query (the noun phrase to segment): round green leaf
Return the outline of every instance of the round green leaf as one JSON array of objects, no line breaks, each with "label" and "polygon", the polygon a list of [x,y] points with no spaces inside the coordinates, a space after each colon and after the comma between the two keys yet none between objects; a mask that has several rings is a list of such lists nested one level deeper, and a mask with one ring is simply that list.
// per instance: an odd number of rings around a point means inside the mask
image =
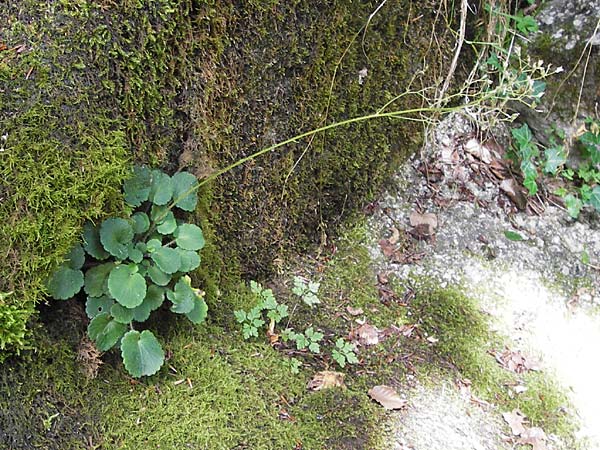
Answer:
[{"label": "round green leaf", "polygon": [[100,231],[100,239],[104,249],[117,258],[123,260],[127,258],[128,254],[128,247],[132,240],[134,235],[132,226],[127,220],[119,218],[112,218],[104,221],[101,226]]},{"label": "round green leaf", "polygon": [[141,304],[146,294],[146,282],[143,276],[138,273],[138,267],[134,264],[129,265],[118,265],[111,270],[108,280],[108,288],[111,296],[119,303],[128,308],[133,308]]},{"label": "round green leaf", "polygon": [[84,289],[87,294],[92,297],[99,297],[107,293],[105,290],[108,276],[110,272],[114,267],[114,263],[110,262],[95,266],[87,270],[85,276]]},{"label": "round green leaf", "polygon": [[135,263],[138,264],[143,260],[143,254],[137,247],[137,246],[132,243],[128,246],[128,258]]},{"label": "round green leaf", "polygon": [[84,264],[85,260],[85,256],[83,248],[80,244],[76,244],[71,250],[67,256],[66,264],[72,269],[76,270],[81,269]]},{"label": "round green leaf", "polygon": [[190,284],[190,278],[183,275],[175,285],[174,291],[167,291],[167,296],[172,303],[171,311],[181,314],[185,314],[189,313],[194,309],[195,305],[194,298],[195,300],[196,295]]},{"label": "round green leaf", "polygon": [[188,172],[180,172],[172,176],[173,192],[173,199],[176,206],[183,210],[191,212],[195,210],[197,202],[197,190],[193,188],[197,185],[197,180],[195,176]]},{"label": "round green leaf", "polygon": [[133,214],[132,218],[133,222],[133,229],[135,234],[141,234],[145,232],[149,229],[150,224],[150,220],[147,214],[143,212],[138,212]]},{"label": "round green leaf", "polygon": [[176,221],[172,211],[169,211],[159,226],[156,227],[157,231],[163,235],[167,235],[173,233],[177,227]]},{"label": "round green leaf", "polygon": [[149,253],[152,253],[156,251],[160,248],[162,247],[162,242],[158,239],[151,239],[146,243],[146,248]]},{"label": "round green leaf", "polygon": [[79,270],[75,270],[62,264],[53,274],[47,286],[50,294],[54,299],[65,300],[69,299],[79,292],[84,283],[84,278],[83,273]]},{"label": "round green leaf", "polygon": [[134,377],[149,376],[155,374],[160,368],[164,362],[164,353],[160,344],[156,338],[150,331],[146,330],[139,332],[131,329],[123,338],[121,344],[121,353],[125,367],[129,374]]},{"label": "round green leaf", "polygon": [[116,302],[110,309],[110,313],[114,318],[118,322],[124,324],[129,324],[133,320],[134,314],[133,309],[126,308]]},{"label": "round green leaf", "polygon": [[171,275],[167,274],[162,271],[156,266],[153,265],[147,268],[147,275],[151,278],[152,282],[159,286],[165,286],[169,283],[171,279]]},{"label": "round green leaf", "polygon": [[172,274],[178,271],[181,265],[181,258],[178,251],[174,249],[167,247],[161,247],[151,254],[151,258],[156,264],[161,271],[168,274]]},{"label": "round green leaf", "polygon": [[162,304],[164,300],[164,289],[151,283],[148,287],[146,296],[142,304],[132,309],[133,313],[133,320],[138,322],[142,322],[146,321],[149,317],[151,312],[159,308]]},{"label": "round green leaf", "polygon": [[183,249],[196,251],[201,249],[205,246],[205,241],[201,228],[193,224],[183,224],[178,226],[174,233],[174,237],[176,238],[176,242],[179,247]]},{"label": "round green leaf", "polygon": [[189,272],[199,267],[201,261],[199,256],[197,252],[193,251],[185,250],[177,248],[181,259],[181,265],[179,269],[180,272]]},{"label": "round green leaf", "polygon": [[169,211],[169,209],[167,205],[161,206],[157,205],[153,205],[151,209],[150,217],[152,222],[159,224],[163,222]]},{"label": "round green leaf", "polygon": [[148,200],[152,178],[150,169],[143,166],[135,166],[133,169],[133,176],[124,182],[123,188],[125,201],[130,205],[134,207],[140,206],[144,201]]},{"label": "round green leaf", "polygon": [[98,260],[103,260],[109,257],[109,253],[104,250],[100,241],[99,229],[89,222],[86,222],[84,225],[83,237],[84,243],[84,247],[85,251],[93,257]]},{"label": "round green leaf", "polygon": [[115,345],[123,335],[128,327],[124,324],[120,323],[115,320],[107,313],[101,313],[92,319],[88,326],[88,334],[91,339],[96,342],[96,345],[100,351],[107,351]]},{"label": "round green leaf", "polygon": [[100,297],[88,297],[86,303],[86,313],[89,318],[92,319],[98,315],[104,313],[109,313],[111,308],[115,304],[114,300],[107,296],[102,296]]},{"label": "round green leaf", "polygon": [[167,204],[172,199],[173,189],[172,181],[170,176],[158,170],[152,170],[152,182],[149,195],[149,200],[156,205],[162,206]]},{"label": "round green leaf", "polygon": [[189,320],[195,324],[198,324],[204,321],[207,317],[208,307],[204,299],[200,296],[196,295],[194,299],[194,308],[190,312],[185,314]]}]

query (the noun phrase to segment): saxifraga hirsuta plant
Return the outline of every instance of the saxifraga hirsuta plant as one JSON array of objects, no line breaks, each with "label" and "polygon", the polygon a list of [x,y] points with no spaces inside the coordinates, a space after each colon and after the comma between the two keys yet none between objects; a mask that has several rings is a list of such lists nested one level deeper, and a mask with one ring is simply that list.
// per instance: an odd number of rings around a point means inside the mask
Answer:
[{"label": "saxifraga hirsuta plant", "polygon": [[180,172],[171,177],[159,170],[136,165],[131,178],[124,183],[124,200],[135,210],[129,218],[107,218],[98,227],[86,222],[83,233],[83,245],[77,244],[71,251],[66,261],[54,273],[48,284],[49,293],[54,299],[65,300],[73,297],[83,288],[87,295],[86,312],[90,320],[88,334],[100,351],[107,351],[119,344],[126,371],[134,377],[148,376],[158,372],[164,361],[164,350],[150,330],[138,331],[134,329],[134,322],[143,322],[168,299],[173,312],[186,315],[196,325],[207,317],[207,308],[203,292],[192,287],[190,277],[186,275],[200,265],[199,251],[204,247],[205,241],[200,227],[177,219],[172,211],[176,208],[185,211],[194,211],[197,203],[196,191],[189,188],[198,184],[196,177],[188,172]]}]

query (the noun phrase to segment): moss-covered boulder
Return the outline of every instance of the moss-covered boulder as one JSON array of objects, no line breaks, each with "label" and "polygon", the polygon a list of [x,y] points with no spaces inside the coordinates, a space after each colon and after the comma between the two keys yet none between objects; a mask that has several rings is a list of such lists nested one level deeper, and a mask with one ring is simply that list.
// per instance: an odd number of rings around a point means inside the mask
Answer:
[{"label": "moss-covered boulder", "polygon": [[[0,271],[0,351],[26,348],[26,323],[45,294],[45,281],[79,236],[83,222],[125,213],[119,190],[133,160],[159,166],[171,171],[187,166],[202,178],[267,146],[315,128],[376,111],[405,90],[429,86],[441,77],[453,41],[444,20],[428,2],[388,1],[373,15],[380,2],[270,1],[229,2],[128,0],[124,2],[7,0],[0,11],[3,28],[0,38],[0,135],[0,253],[5,259]],[[239,265],[243,273],[266,273],[286,251],[324,242],[344,217],[368,200],[398,161],[417,147],[421,128],[418,122],[378,119],[337,128],[296,142],[231,170],[203,189],[204,216],[219,256],[205,260],[204,279],[217,285],[217,261]],[[389,104],[388,110],[421,106],[421,96],[406,96]]]},{"label": "moss-covered boulder", "polygon": [[520,111],[541,142],[548,143],[549,130],[554,126],[564,129],[569,140],[577,134],[579,128],[587,117],[597,117],[597,104],[600,97],[600,34],[597,29],[598,17],[598,2],[587,0],[552,0],[542,4],[536,16],[539,26],[539,31],[530,41],[524,44],[524,54],[535,60],[541,60],[555,67],[562,67],[562,72],[547,78],[547,89],[541,105],[536,110],[524,108]]}]

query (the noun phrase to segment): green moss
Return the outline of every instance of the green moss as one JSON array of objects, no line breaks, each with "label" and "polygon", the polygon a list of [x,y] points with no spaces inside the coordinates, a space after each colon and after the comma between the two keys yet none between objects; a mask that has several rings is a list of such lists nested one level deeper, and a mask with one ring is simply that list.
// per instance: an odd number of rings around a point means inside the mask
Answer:
[{"label": "green moss", "polygon": [[[29,312],[21,317],[21,331],[3,340],[19,350],[24,320],[42,298],[45,278],[78,236],[82,221],[124,212],[118,194],[130,158],[175,170],[186,164],[203,176],[263,147],[325,123],[369,113],[403,89],[429,48],[429,40],[403,28],[418,11],[402,7],[403,0],[397,0],[373,19],[361,42],[352,40],[378,3],[320,5],[310,1],[225,3],[134,0],[111,6],[86,0],[45,3],[39,0],[9,1],[0,16],[7,25],[3,38],[9,50],[0,52],[0,79],[6,86],[0,111],[3,135],[8,135],[0,168],[3,223],[1,230],[3,254],[8,254],[9,264],[2,269],[0,292],[15,291],[10,300],[11,307]],[[315,242],[322,230],[333,234],[337,222],[375,192],[397,161],[417,146],[420,134],[413,123],[376,121],[329,132],[270,155],[224,176],[211,187],[210,220],[226,260],[238,260],[245,272],[267,274],[277,256]],[[358,72],[366,67],[370,73],[362,85],[358,83]],[[418,23],[424,29],[434,26],[426,15]],[[420,100],[410,99],[397,107],[416,106]],[[211,292],[216,293],[216,282],[207,279]],[[405,41],[396,38],[400,31]]]}]

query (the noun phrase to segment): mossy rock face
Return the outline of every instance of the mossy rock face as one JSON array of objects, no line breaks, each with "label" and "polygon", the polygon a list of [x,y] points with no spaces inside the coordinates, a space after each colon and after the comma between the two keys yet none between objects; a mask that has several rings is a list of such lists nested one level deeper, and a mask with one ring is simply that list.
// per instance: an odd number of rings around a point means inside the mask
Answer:
[{"label": "mossy rock face", "polygon": [[[4,2],[0,17],[5,26],[0,44],[0,77],[3,99],[0,109],[1,154],[0,167],[0,253],[6,257],[0,272],[0,293],[13,292],[0,298],[0,351],[26,347],[26,322],[44,296],[46,279],[79,237],[83,220],[126,214],[120,195],[122,180],[127,177],[132,159],[173,170],[187,165],[202,177],[272,144],[323,125],[373,112],[407,88],[420,89],[440,77],[450,49],[431,49],[431,32],[450,47],[452,40],[432,4],[401,0],[389,1],[369,20],[379,2],[314,2],[306,0],[258,2],[164,1],[129,0],[124,2],[12,0]],[[243,273],[267,273],[286,250],[305,248],[331,234],[346,215],[369,199],[399,160],[415,149],[420,140],[420,124],[379,119],[336,129],[290,145],[226,173],[202,193],[224,261],[240,261]],[[421,99],[406,97],[389,107],[399,109],[421,106]]]},{"label": "mossy rock face", "polygon": [[547,88],[540,108],[519,111],[534,131],[541,142],[548,144],[549,130],[553,124],[565,130],[568,138],[573,137],[586,117],[594,117],[597,113],[596,106],[600,98],[600,54],[598,50],[600,43],[600,34],[595,34],[597,23],[597,2],[586,0],[552,0],[544,3],[536,17],[541,31],[528,43],[524,43],[525,50],[522,52],[533,60],[543,60],[545,64],[563,68],[562,72],[551,76],[546,80]]},{"label": "mossy rock face", "polygon": [[[185,140],[182,161],[202,173],[221,168],[266,147],[321,126],[372,113],[407,88],[416,76],[412,89],[433,84],[439,54],[428,56],[430,32],[445,33],[441,26],[434,26],[431,5],[398,0],[389,2],[368,22],[379,2],[320,2],[295,0],[290,2],[274,2],[268,7],[257,7],[251,2],[241,2],[226,12],[224,5],[198,15],[196,20],[211,21],[211,29],[227,33],[228,40],[217,55],[199,49],[196,59],[204,62],[187,99],[191,126]],[[421,139],[421,125],[415,122],[377,119],[331,130],[293,143],[241,166],[220,177],[214,185],[214,208],[219,221],[215,226],[226,249],[238,257],[245,271],[255,276],[269,271],[274,261],[288,250],[305,248],[332,234],[348,213],[365,204],[379,188],[398,162],[416,149]],[[420,107],[421,98],[409,97],[393,104],[388,110]],[[432,64],[420,74],[425,62]]]}]

